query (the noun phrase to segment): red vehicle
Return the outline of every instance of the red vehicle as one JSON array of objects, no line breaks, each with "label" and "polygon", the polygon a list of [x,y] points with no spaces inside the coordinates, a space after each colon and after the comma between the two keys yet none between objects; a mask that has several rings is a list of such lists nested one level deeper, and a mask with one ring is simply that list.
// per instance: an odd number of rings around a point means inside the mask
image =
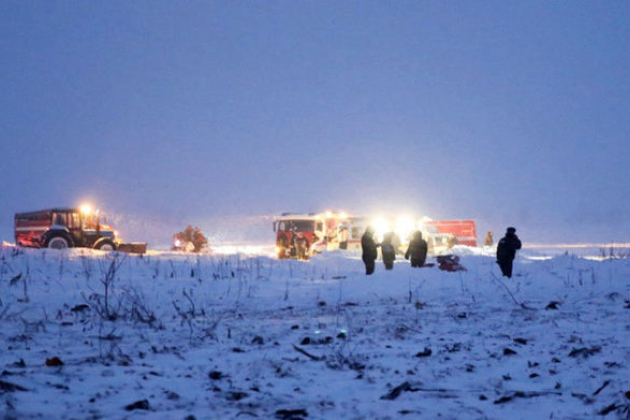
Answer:
[{"label": "red vehicle", "polygon": [[28,247],[62,249],[72,247],[86,247],[104,250],[116,250],[120,244],[115,230],[107,224],[105,219],[91,212],[86,208],[54,208],[45,210],[23,213],[16,213],[14,221],[15,225],[15,240],[17,245]]},{"label": "red vehicle", "polygon": [[423,230],[430,235],[433,234],[445,234],[454,237],[454,243],[451,245],[464,245],[476,247],[477,245],[477,241],[476,226],[474,220],[460,220],[438,221],[429,220],[422,222],[424,226]]},{"label": "red vehicle", "polygon": [[276,232],[276,242],[278,259],[299,258],[299,243],[307,243],[307,248],[304,256],[307,258],[316,253],[320,253],[326,250],[333,250],[339,247],[338,229],[342,216],[328,212],[327,213],[295,214],[286,213],[274,221],[274,232]]},{"label": "red vehicle", "polygon": [[436,253],[446,252],[455,245],[477,246],[477,240],[475,222],[471,220],[436,221],[428,219],[417,220],[411,217],[379,217],[371,219],[367,217],[349,217],[350,232],[349,249],[361,249],[361,236],[365,230],[366,226],[371,225],[375,230],[375,237],[380,241],[385,233],[393,232],[399,240],[398,252],[405,252],[411,236],[416,229],[420,230],[428,244],[430,253]]}]

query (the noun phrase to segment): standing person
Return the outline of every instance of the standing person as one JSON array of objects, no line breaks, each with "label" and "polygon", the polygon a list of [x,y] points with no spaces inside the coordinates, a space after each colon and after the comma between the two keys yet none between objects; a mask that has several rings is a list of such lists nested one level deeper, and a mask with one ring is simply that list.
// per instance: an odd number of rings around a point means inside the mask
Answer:
[{"label": "standing person", "polygon": [[395,258],[395,248],[392,242],[393,238],[393,232],[385,234],[381,245],[381,249],[382,259],[385,266],[386,270],[392,270]]},{"label": "standing person", "polygon": [[521,249],[522,243],[515,233],[516,229],[512,227],[508,227],[505,236],[498,242],[497,249],[497,262],[501,269],[503,275],[511,279],[514,257],[515,259],[516,250]]},{"label": "standing person", "polygon": [[491,247],[493,244],[493,233],[492,231],[488,231],[485,237],[484,242],[484,246],[487,247]]},{"label": "standing person", "polygon": [[368,226],[365,231],[361,239],[362,253],[362,258],[365,265],[366,271],[366,275],[372,275],[375,269],[375,261],[377,257],[377,248],[379,245],[375,242],[374,237],[374,229],[370,226]]},{"label": "standing person", "polygon": [[309,256],[308,255],[308,251],[310,246],[307,236],[302,232],[298,232],[297,237],[295,241],[297,256],[298,260],[308,260]]},{"label": "standing person", "polygon": [[349,235],[348,228],[345,224],[341,224],[339,228],[339,248],[343,250],[347,250],[348,248],[348,243]]},{"label": "standing person", "polygon": [[297,257],[297,250],[296,246],[297,232],[295,226],[291,228],[291,236],[289,250],[289,254],[291,258]]},{"label": "standing person", "polygon": [[428,248],[427,242],[422,238],[422,233],[419,231],[415,231],[413,235],[412,239],[409,244],[408,248],[405,254],[405,259],[411,258],[411,267],[421,267],[425,264]]}]

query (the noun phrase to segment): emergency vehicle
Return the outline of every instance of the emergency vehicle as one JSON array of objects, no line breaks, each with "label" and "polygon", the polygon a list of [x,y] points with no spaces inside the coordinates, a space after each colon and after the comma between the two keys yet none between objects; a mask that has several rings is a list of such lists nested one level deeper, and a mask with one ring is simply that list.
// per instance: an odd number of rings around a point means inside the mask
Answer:
[{"label": "emergency vehicle", "polygon": [[433,235],[437,236],[440,235],[450,235],[454,238],[453,245],[464,245],[476,247],[477,243],[476,225],[473,220],[451,220],[445,221],[423,220],[422,222],[421,231],[428,236]]},{"label": "emergency vehicle", "polygon": [[348,216],[330,212],[325,213],[318,213],[300,214],[284,213],[274,221],[273,228],[276,235],[276,248],[279,259],[297,258],[297,251],[295,242],[298,237],[304,237],[308,246],[307,257],[328,250],[339,249],[339,241],[338,232],[340,223]]},{"label": "emergency vehicle", "polygon": [[413,233],[417,230],[421,231],[431,254],[441,254],[447,252],[455,245],[477,246],[476,226],[474,220],[452,220],[438,221],[427,218],[420,219],[409,217],[382,217],[350,216],[344,213],[327,213],[294,214],[286,213],[274,221],[274,232],[276,232],[276,245],[279,258],[296,258],[296,251],[293,243],[298,236],[305,236],[309,244],[309,255],[327,250],[342,249],[361,250],[361,239],[367,226],[371,225],[374,229],[377,242],[381,242],[385,233],[394,232],[396,251],[403,254],[406,250]]},{"label": "emergency vehicle", "polygon": [[345,223],[347,223],[348,227],[348,234],[349,238],[348,243],[348,249],[361,249],[361,239],[364,233],[366,228],[371,222],[370,218],[361,216],[350,216]]},{"label": "emergency vehicle", "polygon": [[477,246],[476,226],[473,220],[459,220],[437,221],[425,218],[419,220],[409,217],[390,218],[382,217],[371,218],[367,217],[353,217],[348,217],[350,237],[348,249],[361,249],[361,238],[367,226],[371,225],[375,231],[375,237],[378,242],[382,241],[384,234],[388,232],[394,232],[397,243],[397,252],[404,253],[414,231],[418,230],[422,232],[424,238],[427,242],[430,254],[438,254],[446,252],[455,245]]},{"label": "emergency vehicle", "polygon": [[129,244],[122,244],[117,233],[112,226],[108,225],[105,217],[93,211],[86,205],[79,208],[54,208],[32,212],[16,213],[14,218],[15,240],[17,245],[27,247],[62,249],[74,247],[84,247],[96,249],[113,251],[118,249],[122,251],[142,253],[146,252],[146,244],[137,243]]}]

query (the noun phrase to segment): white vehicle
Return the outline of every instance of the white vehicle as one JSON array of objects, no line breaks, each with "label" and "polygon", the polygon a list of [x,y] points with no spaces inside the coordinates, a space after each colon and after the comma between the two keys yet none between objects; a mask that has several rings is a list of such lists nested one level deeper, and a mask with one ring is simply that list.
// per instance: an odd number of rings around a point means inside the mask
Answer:
[{"label": "white vehicle", "polygon": [[347,249],[361,249],[361,240],[362,236],[365,232],[366,227],[370,224],[370,219],[367,217],[351,216],[347,218],[348,231],[348,245]]},{"label": "white vehicle", "polygon": [[427,241],[428,249],[428,253],[434,255],[438,255],[451,253],[451,249],[456,243],[456,236],[452,233],[423,233],[423,238]]}]

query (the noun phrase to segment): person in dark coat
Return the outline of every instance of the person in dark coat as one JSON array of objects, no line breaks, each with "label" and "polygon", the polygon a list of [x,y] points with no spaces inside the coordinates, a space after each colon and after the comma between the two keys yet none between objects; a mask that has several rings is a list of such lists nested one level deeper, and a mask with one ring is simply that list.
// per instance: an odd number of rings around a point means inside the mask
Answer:
[{"label": "person in dark coat", "polygon": [[342,224],[339,228],[339,248],[343,250],[347,250],[348,248],[348,244],[349,236],[348,227]]},{"label": "person in dark coat", "polygon": [[504,237],[498,242],[497,249],[497,263],[500,267],[503,275],[509,278],[512,276],[513,261],[516,254],[516,250],[521,249],[522,243],[515,233],[516,229],[512,227],[509,227]]},{"label": "person in dark coat", "polygon": [[382,259],[385,266],[386,270],[392,270],[395,258],[395,252],[396,254],[395,248],[393,244],[393,233],[388,233],[384,235],[383,240],[381,244],[381,249]]},{"label": "person in dark coat", "polygon": [[372,227],[368,226],[365,231],[361,239],[362,253],[362,258],[365,265],[366,271],[366,275],[372,275],[375,269],[375,261],[377,257],[377,248],[379,245],[375,242],[374,237],[374,231]]},{"label": "person in dark coat", "polygon": [[408,248],[405,254],[405,259],[411,259],[411,267],[421,267],[425,264],[428,248],[427,242],[422,238],[422,233],[419,231],[415,231],[413,235],[412,239],[409,244]]}]

